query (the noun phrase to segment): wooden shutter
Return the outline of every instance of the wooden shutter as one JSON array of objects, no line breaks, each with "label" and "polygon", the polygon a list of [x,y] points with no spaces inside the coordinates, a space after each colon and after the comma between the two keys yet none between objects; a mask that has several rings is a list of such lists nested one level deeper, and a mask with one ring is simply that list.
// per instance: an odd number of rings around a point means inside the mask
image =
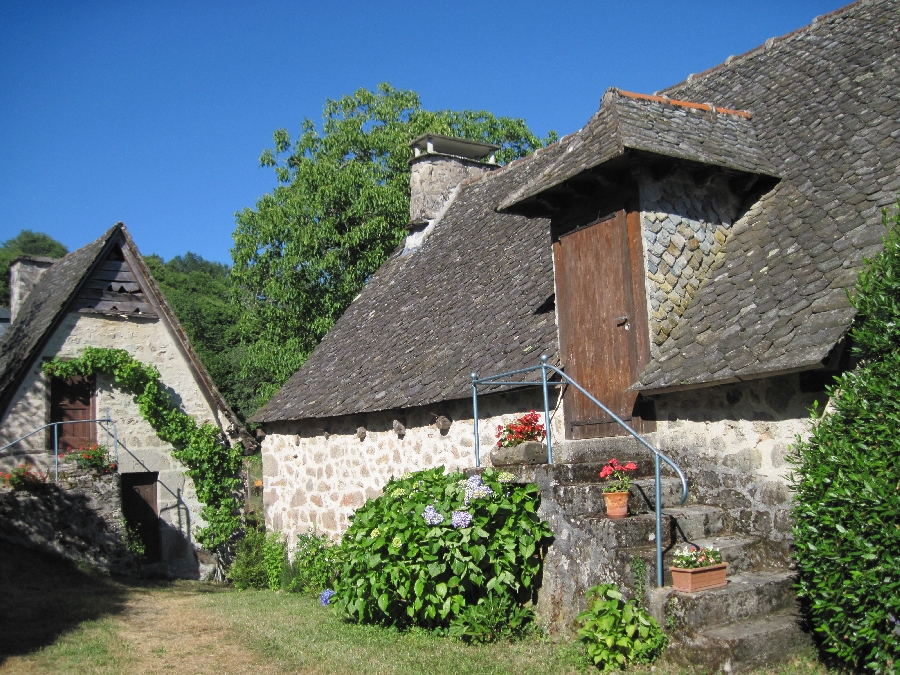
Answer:
[{"label": "wooden shutter", "polygon": [[[93,377],[78,376],[68,379],[52,378],[50,385],[50,422],[74,422],[95,419],[95,382]],[[63,424],[58,426],[58,446],[60,450],[86,447],[96,442],[96,423],[86,422],[82,424]],[[51,427],[48,436],[48,447],[53,448],[53,431]]]}]

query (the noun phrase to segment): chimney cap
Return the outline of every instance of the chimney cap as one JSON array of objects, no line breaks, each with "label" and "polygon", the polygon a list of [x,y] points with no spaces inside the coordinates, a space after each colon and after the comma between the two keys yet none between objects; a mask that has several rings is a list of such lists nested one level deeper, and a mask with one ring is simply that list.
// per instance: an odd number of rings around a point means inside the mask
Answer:
[{"label": "chimney cap", "polygon": [[429,133],[420,136],[409,143],[409,147],[415,151],[416,157],[423,153],[428,154],[436,153],[456,156],[472,160],[481,160],[488,156],[492,157],[495,152],[500,149],[499,145],[490,144],[433,133]]}]

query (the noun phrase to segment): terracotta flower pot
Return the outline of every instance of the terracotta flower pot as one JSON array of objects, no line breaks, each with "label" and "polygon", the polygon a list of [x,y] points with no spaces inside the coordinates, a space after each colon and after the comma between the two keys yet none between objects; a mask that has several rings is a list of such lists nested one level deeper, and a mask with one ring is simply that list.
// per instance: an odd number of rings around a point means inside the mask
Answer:
[{"label": "terracotta flower pot", "polygon": [[718,564],[705,567],[687,569],[683,568],[670,567],[674,589],[679,591],[692,592],[725,586],[727,584],[726,575],[727,561]]},{"label": "terracotta flower pot", "polygon": [[629,492],[603,492],[606,505],[606,515],[610,518],[624,518],[628,516],[628,506]]}]

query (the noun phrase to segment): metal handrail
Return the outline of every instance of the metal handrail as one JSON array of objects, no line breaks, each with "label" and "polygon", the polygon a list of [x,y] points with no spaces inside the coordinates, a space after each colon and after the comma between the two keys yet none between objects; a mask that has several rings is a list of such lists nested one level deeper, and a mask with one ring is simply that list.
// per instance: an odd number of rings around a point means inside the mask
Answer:
[{"label": "metal handrail", "polygon": [[[0,447],[0,453],[14,445],[50,427],[54,428],[53,434],[54,436],[54,482],[58,482],[59,474],[59,426],[65,424],[74,424],[97,423],[102,425],[111,424],[113,429],[112,434],[114,450],[115,462],[118,466],[118,436],[116,423],[111,419],[107,412],[107,417],[103,418],[84,420],[79,420],[55,422],[46,424],[15,440]],[[101,426],[106,433],[108,442],[110,435],[108,427]]]},{"label": "metal handrail", "polygon": [[[544,399],[545,430],[548,454],[548,464],[553,462],[548,386],[562,386],[567,383],[572,385],[608,415],[646,448],[653,452],[655,461],[655,499],[657,586],[663,587],[662,545],[661,480],[661,460],[665,462],[676,472],[682,483],[682,495],[679,505],[683,505],[688,497],[688,482],[682,470],[669,458],[657,449],[574,380],[558,368],[549,364],[547,355],[541,355],[541,365],[528,367],[478,379],[476,372],[471,373],[472,383],[476,466],[480,466],[480,451],[478,409],[478,385],[503,386],[542,386]],[[501,379],[530,372],[541,370],[541,381],[505,381]],[[548,370],[557,374],[564,380],[560,381],[549,381],[547,375]]]}]

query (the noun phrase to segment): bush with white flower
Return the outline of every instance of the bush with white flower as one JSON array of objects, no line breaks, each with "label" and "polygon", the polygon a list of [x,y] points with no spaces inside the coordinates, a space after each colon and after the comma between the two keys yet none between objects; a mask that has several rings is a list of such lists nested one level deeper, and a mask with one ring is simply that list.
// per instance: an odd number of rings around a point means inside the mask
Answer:
[{"label": "bush with white flower", "polygon": [[514,475],[489,469],[468,478],[460,473],[445,474],[443,466],[390,480],[379,498],[369,500],[355,513],[343,540],[345,563],[330,603],[348,620],[401,627],[415,625],[480,642],[514,634],[526,625],[531,616],[527,604],[534,600],[535,583],[552,536],[549,526],[536,515],[541,493],[536,485],[515,483]]}]

